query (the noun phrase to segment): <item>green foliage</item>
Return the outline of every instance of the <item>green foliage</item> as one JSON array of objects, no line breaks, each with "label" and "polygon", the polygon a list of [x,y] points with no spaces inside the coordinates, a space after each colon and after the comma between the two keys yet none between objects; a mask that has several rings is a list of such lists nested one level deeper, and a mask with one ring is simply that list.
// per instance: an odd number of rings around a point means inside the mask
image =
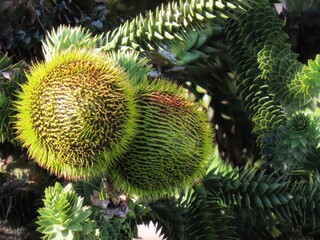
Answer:
[{"label": "green foliage", "polygon": [[140,16],[135,18],[134,20],[128,21],[114,30],[106,33],[105,37],[100,44],[104,50],[121,49],[125,49],[130,48],[141,51],[146,50],[154,50],[158,42],[166,40],[179,39],[182,31],[189,26],[197,26],[195,24],[208,23],[213,19],[217,17],[223,19],[227,18],[231,13],[227,10],[242,11],[242,6],[247,6],[246,1],[239,1],[235,0],[227,1],[217,1],[211,0],[207,2],[204,1],[189,0],[185,1],[181,1],[179,5],[175,2],[158,8],[154,11],[150,11],[147,18]]},{"label": "green foliage", "polygon": [[53,31],[49,35],[48,33],[42,45],[43,50],[46,61],[48,61],[56,54],[60,54],[64,51],[73,48],[92,49],[96,47],[95,39],[91,38],[91,34],[87,29],[87,31],[79,27],[72,28],[67,26],[60,26],[59,28]]},{"label": "green foliage", "polygon": [[319,128],[319,116],[315,114],[303,112],[298,112],[291,117],[287,122],[287,123],[274,130],[274,133],[269,133],[269,135],[275,135],[269,139],[265,139],[265,146],[268,147],[272,146],[272,149],[263,149],[262,152],[268,152],[273,155],[269,160],[273,168],[274,168],[283,172],[291,172],[292,170],[302,168],[303,164],[307,161],[310,155],[312,155],[315,150],[319,145],[319,139],[320,135]]},{"label": "green foliage", "polygon": [[320,66],[320,57],[318,54],[315,59],[316,60],[310,60],[308,61],[308,65],[304,65],[301,70],[301,71],[297,73],[295,77],[290,84],[289,87],[291,91],[291,94],[300,97],[306,103],[312,104],[313,106],[317,104],[320,90],[320,87],[318,82]]},{"label": "green foliage", "polygon": [[[318,146],[318,114],[311,116],[306,109],[315,109],[318,100],[319,90],[317,78],[319,74],[318,57],[313,61],[309,60],[308,66],[296,61],[297,55],[291,51],[291,45],[287,43],[288,35],[282,30],[283,22],[275,16],[275,11],[267,5],[261,4],[238,17],[240,21],[230,20],[227,25],[227,42],[230,49],[231,59],[234,64],[236,73],[240,81],[237,87],[248,111],[255,125],[254,130],[258,137],[258,142],[261,146],[261,153],[271,166],[283,172],[288,172],[301,167],[312,153]],[[302,114],[301,110],[307,111]]]},{"label": "green foliage", "polygon": [[117,240],[120,238],[118,238],[121,224],[112,224],[109,220],[109,219],[100,214],[96,213],[94,217],[93,217],[98,227],[100,232],[96,238],[96,239],[107,240]]},{"label": "green foliage", "polygon": [[240,37],[241,45],[259,65],[258,69],[262,72],[257,74],[266,85],[268,93],[272,94],[274,99],[280,102],[285,109],[291,113],[297,110],[301,110],[306,107],[314,107],[315,101],[318,96],[320,91],[317,80],[319,65],[317,57],[315,61],[309,61],[308,66],[304,66],[296,60],[297,54],[293,53],[291,49],[291,45],[287,43],[288,35],[282,29],[284,24],[283,21],[275,16],[275,11],[267,5],[260,5],[239,17],[237,35],[231,34],[233,38]]},{"label": "green foliage", "polygon": [[[249,239],[253,238],[262,239],[302,239],[310,237],[319,225],[318,210],[319,212],[319,195],[318,197],[319,181],[318,176],[309,178],[309,181],[302,178],[295,179],[294,177],[277,177],[275,173],[267,174],[261,171],[249,169],[248,170],[242,169],[241,170],[231,169],[222,171],[215,168],[204,177],[203,182],[197,185],[188,194],[185,199],[179,199],[183,202],[177,203],[174,211],[170,208],[171,214],[175,212],[175,218],[179,220],[179,216],[184,219],[183,226],[184,234],[176,235],[175,239]],[[171,221],[168,221],[163,228],[172,226]],[[301,226],[306,226],[311,227],[304,230]],[[164,212],[163,217],[169,215]]]},{"label": "green foliage", "polygon": [[136,230],[137,229],[132,229],[127,218],[121,218],[117,217],[117,218],[110,219],[97,211],[95,211],[95,215],[92,218],[95,222],[97,228],[96,233],[97,231],[97,236],[93,239],[106,240],[130,240],[134,237],[136,236],[134,230]]},{"label": "green foliage", "polygon": [[179,38],[170,39],[163,42],[163,44],[159,43],[158,44],[161,50],[157,52],[165,51],[162,55],[170,61],[170,63],[179,66],[183,66],[195,62],[199,61],[201,59],[208,59],[212,55],[220,51],[221,45],[215,41],[210,41],[210,38],[216,38],[222,35],[223,29],[221,25],[217,25],[211,26],[212,25],[207,23],[202,25],[195,25],[187,27],[180,31]]},{"label": "green foliage", "polygon": [[274,127],[278,126],[285,121],[285,115],[280,104],[273,98],[273,95],[269,94],[267,90],[268,86],[259,75],[258,64],[256,59],[244,46],[239,38],[240,30],[239,24],[235,20],[230,20],[227,24],[227,41],[230,51],[231,60],[234,66],[235,71],[238,80],[237,85],[237,90],[243,102],[245,109],[248,113],[254,124],[254,132],[258,137],[258,143],[262,145],[262,137],[268,131]]},{"label": "green foliage", "polygon": [[229,240],[234,239],[238,239],[235,234],[235,225],[232,214],[229,207],[223,205],[224,203],[217,196],[215,192],[206,192],[202,185],[199,185],[194,188],[194,192],[189,203],[187,207],[187,212],[185,216],[185,234],[186,238],[191,240],[196,239],[208,239],[209,236],[211,240],[218,239],[224,239]]},{"label": "green foliage", "polygon": [[44,207],[40,208],[38,211],[40,215],[37,223],[39,226],[37,230],[44,234],[43,240],[44,239],[94,239],[94,223],[89,218],[92,213],[89,207],[83,205],[83,199],[77,195],[73,189],[71,184],[69,184],[63,188],[58,182],[53,187],[49,187],[45,190]]},{"label": "green foliage", "polygon": [[249,11],[239,22],[239,26],[241,29],[239,36],[242,40],[243,44],[250,52],[253,56],[257,56],[257,60],[259,64],[259,68],[262,72],[260,76],[264,80],[268,87],[268,92],[274,95],[274,99],[282,103],[283,106],[293,111],[300,108],[314,104],[314,98],[318,97],[319,93],[319,86],[317,86],[316,76],[317,66],[316,62],[309,62],[309,67],[302,68],[302,64],[296,60],[297,55],[291,51],[291,45],[287,43],[288,35],[282,29],[284,24],[283,21],[276,17],[274,9],[268,6],[260,5]]},{"label": "green foliage", "polygon": [[99,190],[101,179],[97,177],[90,181],[84,181],[78,182],[74,185],[69,184],[64,188],[58,183],[53,187],[48,187],[45,192],[44,207],[39,209],[38,211],[40,215],[37,224],[41,226],[37,230],[45,235],[49,239],[89,239],[112,240],[119,240],[132,239],[136,232],[133,231],[136,229],[129,225],[132,218],[128,217],[116,217],[111,219],[103,213],[102,208],[96,205],[90,200],[95,191]]},{"label": "green foliage", "polygon": [[[115,239],[113,240],[131,239],[138,236],[137,228],[137,224],[142,222],[146,215],[146,214],[150,214],[150,209],[144,205],[144,204],[129,198],[129,196],[124,196],[123,191],[117,189],[113,186],[106,184],[106,178],[99,176],[86,181],[79,181],[74,184],[74,189],[79,195],[84,197],[84,203],[92,206],[92,210],[95,214],[92,218],[96,223],[101,235],[99,239]],[[107,183],[110,183],[109,178]]]},{"label": "green foliage", "polygon": [[144,216],[142,220],[146,224],[153,222],[157,230],[163,238],[167,238],[169,240],[175,240],[173,239],[179,240],[183,239],[188,236],[185,234],[184,221],[184,216],[187,210],[182,204],[180,204],[178,200],[174,199],[167,199],[163,200],[160,200],[156,202],[149,203],[150,212]]},{"label": "green foliage", "polygon": [[[235,6],[246,6],[246,3],[239,1],[232,1],[228,2],[220,1],[210,1],[209,5],[204,2],[199,5],[195,0],[178,5],[175,3],[169,4],[165,7],[158,8],[154,11],[149,11],[150,17],[144,17],[141,15],[135,19],[124,23],[113,31],[109,31],[104,35],[98,35],[90,40],[90,33],[80,28],[60,27],[58,30],[54,31],[46,38],[44,50],[47,59],[51,54],[47,51],[52,51],[65,49],[71,45],[89,48],[95,45],[104,51],[133,49],[142,52],[147,51],[149,56],[156,61],[160,58],[171,64],[182,65],[201,59],[207,59],[209,55],[219,51],[220,45],[213,41],[208,41],[210,37],[222,35],[222,26],[217,25],[216,16],[222,21],[227,18],[230,13],[229,9],[236,11],[242,11]],[[158,52],[152,51],[156,49],[160,50]],[[196,25],[193,17],[196,17]],[[137,30],[136,34],[132,33]]]},{"label": "green foliage", "polygon": [[307,225],[317,229],[319,225],[318,210],[319,212],[319,176],[310,176],[309,180],[296,180],[292,177],[279,176],[279,178],[273,174],[266,174],[262,171],[252,170],[235,170],[226,173],[216,173],[213,169],[204,179],[204,185],[207,190],[211,192],[215,192],[225,203],[228,207],[230,204],[234,205],[234,211],[245,211],[246,216],[258,222],[259,218],[269,219],[276,219],[280,222],[297,226],[302,225]]},{"label": "green foliage", "polygon": [[[161,6],[124,23],[113,30],[104,29],[106,33],[94,36],[82,27],[73,28],[64,26],[51,32],[44,42],[45,63],[36,65],[28,76],[28,81],[19,93],[17,122],[18,136],[33,158],[43,167],[51,166],[51,172],[71,179],[96,176],[89,181],[77,182],[75,189],[84,199],[78,196],[69,185],[64,189],[59,185],[47,189],[44,208],[40,209],[39,231],[46,234],[87,235],[82,238],[115,239],[130,239],[137,235],[136,224],[154,222],[164,236],[170,239],[308,239],[319,234],[319,155],[319,110],[318,106],[319,90],[319,56],[305,64],[298,62],[298,55],[292,52],[288,36],[283,29],[285,22],[279,18],[267,0],[246,1],[236,0],[186,0]],[[167,80],[149,79],[156,73],[184,83],[191,78],[189,87],[201,97],[212,95],[215,114],[214,120],[221,118],[221,123],[214,122],[218,133],[222,123],[231,125],[229,131],[233,133],[238,126],[231,113],[221,106],[235,107],[229,101],[236,97],[235,87],[245,110],[253,123],[253,132],[260,148],[263,165],[248,161],[247,168],[235,169],[229,166],[225,171],[215,168],[204,175],[209,164],[212,147],[212,134],[205,115],[198,105],[185,99],[183,90]],[[57,70],[68,64],[64,58],[75,59],[77,63],[71,67],[75,70],[88,55],[94,53],[99,56],[91,58],[90,64],[105,62],[100,58],[105,58],[112,68],[122,69],[119,74],[126,80],[124,93],[131,98],[129,106],[116,102],[103,102],[113,97],[122,98],[113,92],[105,95],[98,90],[110,80],[105,78],[90,91],[90,103],[79,106],[80,114],[73,115],[74,106],[81,100],[64,105],[65,101],[73,96],[65,81]],[[72,78],[74,83],[86,85],[102,75],[95,77],[96,70],[82,68],[78,76],[70,71],[67,79]],[[81,1],[62,1],[51,3],[56,6],[64,3],[67,9],[74,13],[75,5],[87,6],[89,12],[96,7]],[[92,118],[77,132],[77,126],[84,121],[81,117],[95,109],[107,109],[107,114],[93,111]],[[4,103],[12,101],[1,88],[0,103],[7,116],[12,116]],[[115,139],[109,137],[110,129],[111,133],[119,131],[120,146],[109,144]],[[121,11],[123,1],[107,1],[108,5]],[[64,127],[57,130],[51,124],[52,117],[57,111],[56,121]],[[56,105],[45,97],[49,91],[59,100]],[[45,89],[45,83],[50,78],[56,83]],[[128,110],[133,111],[123,119],[123,114]],[[59,15],[67,18],[70,14],[65,12]],[[52,205],[58,214],[53,217]],[[198,82],[205,90],[199,92]],[[84,201],[92,208],[82,207]],[[222,133],[219,140],[229,137]],[[55,110],[47,114],[52,104]],[[52,222],[64,226],[59,229]],[[79,59],[71,57],[80,53]],[[0,60],[7,66],[8,60]],[[263,172],[253,167],[264,168]],[[62,223],[56,223],[58,219],[63,219]],[[66,106],[59,113],[60,106]],[[189,77],[193,71],[199,72]],[[84,54],[79,48],[89,53]],[[44,67],[48,63],[53,66]],[[41,107],[50,105],[48,109]]]}]

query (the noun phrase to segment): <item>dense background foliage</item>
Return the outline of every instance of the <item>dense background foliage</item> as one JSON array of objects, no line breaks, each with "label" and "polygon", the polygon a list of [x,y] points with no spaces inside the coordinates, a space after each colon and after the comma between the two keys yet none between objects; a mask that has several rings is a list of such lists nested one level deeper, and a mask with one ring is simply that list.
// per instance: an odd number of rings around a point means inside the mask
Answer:
[{"label": "dense background foliage", "polygon": [[[192,190],[188,190],[184,197],[153,202],[129,202],[130,213],[126,219],[118,218],[108,221],[97,215],[94,220],[107,230],[104,234],[111,239],[125,239],[136,235],[136,223],[155,222],[168,239],[298,239],[317,239],[319,235],[319,216],[320,204],[318,164],[319,157],[317,131],[318,118],[299,111],[285,126],[274,129],[270,128],[286,121],[281,109],[274,101],[255,102],[257,97],[265,100],[264,89],[259,89],[261,81],[251,82],[247,79],[256,78],[257,62],[257,57],[262,48],[267,48],[263,43],[270,41],[271,46],[279,46],[278,50],[285,48],[283,55],[277,56],[270,72],[268,67],[262,68],[263,82],[272,85],[268,80],[278,74],[284,64],[298,66],[305,64],[319,53],[319,1],[286,1],[286,8],[277,15],[273,4],[281,2],[270,1],[270,8],[264,9],[253,3],[252,18],[263,25],[251,27],[251,19],[235,20],[242,12],[230,12],[232,20],[227,22],[222,16],[213,21],[215,27],[206,27],[206,23],[192,26],[198,30],[192,33],[188,27],[178,33],[186,44],[177,46],[169,41],[162,45],[160,40],[152,42],[158,47],[158,52],[147,49],[143,54],[149,61],[155,75],[169,78],[187,87],[207,109],[211,122],[215,129],[215,139],[224,170],[215,166]],[[115,30],[122,24],[138,15],[150,17],[148,10],[154,10],[158,5],[175,1],[85,0],[43,0],[23,1],[9,0],[0,2],[0,168],[0,235],[7,236],[11,234],[36,239],[40,237],[36,230],[37,209],[43,206],[44,189],[57,181],[64,182],[39,167],[27,158],[26,152],[14,138],[15,133],[11,126],[15,109],[12,103],[16,98],[15,91],[25,79],[24,71],[28,72],[32,63],[43,60],[42,43],[48,32],[62,24],[73,26],[82,26],[96,35]],[[100,194],[101,178],[88,182],[78,182],[75,186],[76,192],[84,197],[84,204],[92,204],[91,196],[93,188]],[[278,120],[266,118],[266,130],[259,124],[263,121],[254,113],[256,106],[272,111]],[[307,130],[302,134],[288,137],[297,141],[292,144],[282,141],[292,129]],[[241,41],[236,37],[250,35],[250,30],[256,34],[252,40]],[[166,56],[166,43],[175,55],[174,61]],[[117,190],[111,189],[107,195],[118,195]],[[270,28],[270,32],[264,32],[258,28]],[[281,169],[286,163],[290,171]],[[289,103],[280,97],[276,101]],[[256,92],[263,93],[250,99]],[[283,67],[284,71],[296,70]],[[284,41],[292,44],[283,46]],[[248,90],[247,84],[254,86]],[[285,64],[282,59],[289,59]],[[292,106],[286,109],[289,113]]]}]

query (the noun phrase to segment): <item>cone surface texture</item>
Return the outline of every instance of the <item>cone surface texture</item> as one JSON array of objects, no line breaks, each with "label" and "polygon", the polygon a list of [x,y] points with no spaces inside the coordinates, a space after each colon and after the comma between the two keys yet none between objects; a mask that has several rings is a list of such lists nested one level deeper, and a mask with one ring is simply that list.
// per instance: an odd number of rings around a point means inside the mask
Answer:
[{"label": "cone surface texture", "polygon": [[136,113],[134,101],[133,91],[125,73],[111,60],[97,52],[86,52],[79,50],[74,50],[55,55],[50,61],[34,66],[28,78],[28,82],[22,86],[22,90],[19,94],[19,99],[16,105],[18,110],[16,126],[18,131],[18,137],[29,151],[29,155],[41,166],[55,174],[70,179],[80,179],[90,177],[110,167],[115,161],[126,149],[134,134]]},{"label": "cone surface texture", "polygon": [[212,132],[207,122],[206,114],[193,102],[186,100],[181,90],[178,86],[165,82],[160,81],[154,85],[151,85],[140,91],[137,104],[139,115],[137,134],[128,151],[118,164],[116,180],[120,186],[125,188],[128,192],[142,196],[150,197],[155,199],[164,195],[174,193],[192,183],[204,173],[210,157],[212,146]]}]

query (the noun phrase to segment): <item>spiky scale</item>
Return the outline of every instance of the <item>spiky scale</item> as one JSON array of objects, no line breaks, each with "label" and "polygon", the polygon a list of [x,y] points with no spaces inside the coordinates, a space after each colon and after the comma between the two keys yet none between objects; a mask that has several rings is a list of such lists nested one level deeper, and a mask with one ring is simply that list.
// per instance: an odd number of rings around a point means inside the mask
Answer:
[{"label": "spiky scale", "polygon": [[115,181],[128,192],[137,194],[143,197],[151,198],[155,199],[167,193],[172,193],[192,183],[205,172],[212,149],[212,133],[210,128],[207,123],[206,114],[194,103],[185,99],[181,89],[177,88],[177,86],[164,81],[160,81],[154,85],[149,86],[140,92],[137,102],[138,111],[141,113],[138,123],[137,135],[131,144],[130,149],[118,163],[117,171],[115,171]]},{"label": "spiky scale", "polygon": [[75,179],[91,177],[110,166],[125,150],[134,133],[135,118],[136,114],[133,91],[126,75],[112,60],[105,56],[96,52],[74,50],[55,55],[50,61],[34,66],[28,78],[28,82],[22,86],[22,90],[19,94],[19,99],[16,104],[18,112],[16,126],[19,138],[22,142],[23,146],[28,148],[29,154],[38,164],[51,172],[69,179]]},{"label": "spiky scale", "polygon": [[70,48],[72,47],[94,49],[98,40],[96,38],[91,36],[91,33],[83,28],[79,27],[72,27],[62,25],[55,30],[48,33],[43,43],[42,47],[45,59],[50,60],[53,56],[55,54]]},{"label": "spiky scale", "polygon": [[164,32],[164,37],[167,39],[171,40],[174,39],[174,36],[173,36],[167,31]]}]

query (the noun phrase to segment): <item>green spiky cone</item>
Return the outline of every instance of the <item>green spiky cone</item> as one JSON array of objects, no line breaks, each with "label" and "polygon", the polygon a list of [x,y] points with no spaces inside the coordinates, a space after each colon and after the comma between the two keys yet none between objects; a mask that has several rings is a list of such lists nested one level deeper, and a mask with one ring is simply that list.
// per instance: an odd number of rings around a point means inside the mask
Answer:
[{"label": "green spiky cone", "polygon": [[160,80],[147,86],[139,86],[137,104],[137,108],[140,115],[138,122],[137,134],[130,146],[130,150],[118,162],[117,169],[113,171],[116,185],[117,184],[129,193],[137,195],[140,197],[154,200],[162,197],[166,195],[177,193],[182,189],[189,186],[197,180],[205,173],[212,151],[212,145],[213,134],[207,120],[205,112],[201,110],[197,104],[185,98],[186,91],[176,85],[163,80]]},{"label": "green spiky cone", "polygon": [[18,137],[24,147],[28,148],[29,155],[42,167],[57,175],[71,180],[88,178],[94,176],[112,165],[117,157],[121,155],[126,149],[135,132],[136,111],[134,99],[134,92],[125,72],[121,69],[110,59],[101,53],[90,51],[73,50],[55,55],[50,61],[34,66],[28,76],[28,82],[22,86],[22,90],[18,95],[16,106],[18,111],[16,123]]}]

